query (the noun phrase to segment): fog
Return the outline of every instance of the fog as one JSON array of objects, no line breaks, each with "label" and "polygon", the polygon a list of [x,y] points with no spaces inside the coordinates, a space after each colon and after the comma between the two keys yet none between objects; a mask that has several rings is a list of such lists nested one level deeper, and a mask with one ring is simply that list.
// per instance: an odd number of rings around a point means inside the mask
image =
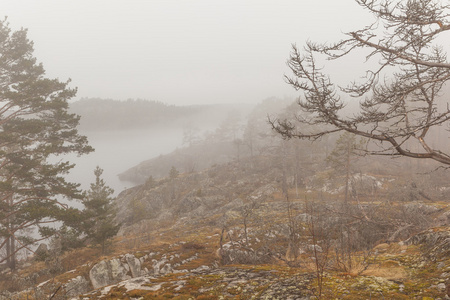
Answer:
[{"label": "fog", "polygon": [[[292,43],[304,44],[307,39],[315,39],[324,42],[339,39],[341,32],[358,28],[368,20],[354,1],[339,1],[332,0],[312,1],[284,0],[275,2],[267,0],[231,1],[198,0],[194,1],[164,0],[143,1],[139,0],[121,1],[2,0],[1,15],[6,17],[12,29],[28,28],[28,38],[34,42],[34,54],[38,62],[42,62],[48,78],[57,78],[62,81],[71,80],[70,86],[79,90],[73,102],[85,97],[117,100],[138,99],[152,100],[174,105],[229,103],[248,103],[255,104],[268,97],[294,97],[297,93],[284,82],[283,75],[289,71],[285,63],[288,58]],[[132,184],[118,181],[117,175],[142,161],[172,151],[182,143],[182,127],[164,132],[154,126],[150,129],[82,132],[88,136],[90,144],[97,150],[93,153],[81,157],[71,156],[66,158],[77,165],[69,175],[69,180],[80,183],[85,190],[94,179],[93,170],[97,165],[104,169],[104,177],[108,184],[115,189],[116,194]],[[105,122],[99,113],[98,124]]]},{"label": "fog", "polygon": [[[171,104],[254,103],[271,96],[283,97],[297,94],[283,81],[283,75],[289,71],[285,63],[289,55],[292,42],[302,46],[309,39],[321,42],[336,41],[343,37],[341,33],[359,28],[368,22],[367,14],[353,1],[338,1],[332,0],[310,1],[286,0],[278,1],[260,0],[240,1],[236,0],[224,1],[205,0],[185,1],[178,0],[126,1],[111,1],[3,0],[1,15],[7,16],[12,29],[28,28],[29,38],[34,41],[35,54],[39,62],[43,63],[49,77],[54,77],[64,81],[71,78],[71,85],[78,88],[78,97],[95,97],[117,99],[140,98],[160,101]],[[340,71],[348,70],[348,65]]]},{"label": "fog", "polygon": [[[38,61],[42,62],[49,78],[59,78],[62,82],[71,79],[70,86],[78,89],[77,97],[73,101],[86,97],[118,100],[137,99],[152,100],[174,105],[229,103],[248,103],[255,104],[270,96],[295,98],[299,94],[284,82],[283,76],[290,73],[286,64],[293,42],[301,47],[307,40],[322,42],[334,42],[344,37],[343,33],[360,28],[372,21],[371,17],[353,1],[320,0],[314,1],[283,0],[279,1],[259,0],[242,1],[234,0],[227,1],[201,0],[190,1],[172,0],[89,1],[25,0],[3,0],[1,14],[6,17],[12,29],[28,28],[28,36],[34,43],[34,54]],[[93,169],[98,165],[105,170],[104,177],[109,185],[119,192],[131,184],[118,181],[117,174],[145,160],[172,151],[182,143],[182,128],[164,131],[157,127],[151,129],[81,132],[88,136],[91,145],[97,150],[93,153],[80,157],[68,157],[76,166],[69,176],[72,181],[81,183],[83,189],[89,188],[89,183],[94,180]],[[342,65],[334,66],[340,80],[354,79],[352,68],[361,61],[349,59]],[[102,114],[98,115],[98,123],[102,124]]]}]

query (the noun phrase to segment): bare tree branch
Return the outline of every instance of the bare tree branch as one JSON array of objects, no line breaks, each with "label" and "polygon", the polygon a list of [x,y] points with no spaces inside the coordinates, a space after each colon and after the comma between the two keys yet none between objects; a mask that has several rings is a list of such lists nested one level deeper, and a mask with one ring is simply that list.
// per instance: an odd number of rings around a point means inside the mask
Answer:
[{"label": "bare tree branch", "polygon": [[[450,119],[449,101],[442,97],[441,90],[450,80],[450,64],[442,47],[434,44],[435,40],[450,31],[450,6],[434,0],[389,1],[379,0],[355,0],[359,5],[373,14],[377,21],[361,29],[347,33],[348,39],[332,44],[319,44],[308,41],[301,52],[294,44],[291,55],[287,63],[292,72],[292,76],[285,76],[285,81],[295,89],[304,93],[297,102],[302,112],[293,120],[269,119],[273,129],[285,138],[295,138],[315,140],[325,135],[341,131],[346,131],[379,142],[382,148],[372,151],[380,155],[397,155],[423,159],[431,159],[450,166],[450,155],[430,144],[430,139],[434,138],[431,128],[448,123]],[[337,60],[349,55],[360,55],[360,50],[366,51],[366,62],[375,61],[379,67],[368,68],[364,83],[352,82],[345,88],[338,87],[317,63],[318,59]],[[347,103],[343,99],[359,99],[359,111],[353,115],[346,113],[344,109]],[[442,101],[447,101],[447,105],[441,105]]]}]

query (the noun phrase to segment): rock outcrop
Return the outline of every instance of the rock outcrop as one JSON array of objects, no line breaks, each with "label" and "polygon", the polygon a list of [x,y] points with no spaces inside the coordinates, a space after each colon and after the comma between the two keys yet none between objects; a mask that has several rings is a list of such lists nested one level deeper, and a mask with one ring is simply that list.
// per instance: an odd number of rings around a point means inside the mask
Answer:
[{"label": "rock outcrop", "polygon": [[64,289],[66,293],[66,295],[72,297],[89,292],[90,288],[90,283],[87,279],[82,276],[78,276],[68,281],[69,282],[65,284]]},{"label": "rock outcrop", "polygon": [[[107,260],[103,260],[94,265],[89,272],[89,281],[82,276],[78,276],[72,279],[63,286],[67,296],[74,296],[86,293],[93,289],[95,290],[107,286],[111,286],[120,282],[142,277],[146,275],[151,276],[159,276],[180,271],[176,269],[198,257],[195,255],[191,258],[186,259],[178,263],[174,263],[173,259],[180,256],[172,256],[168,257],[164,255],[157,259],[153,258],[157,253],[149,253],[138,258],[132,254],[127,254]],[[150,270],[141,266],[145,263],[151,266]]]},{"label": "rock outcrop", "polygon": [[90,270],[89,275],[92,284],[95,289],[105,286],[113,284],[130,278],[132,277],[127,274],[130,269],[129,264],[125,265],[118,259],[114,259],[110,260],[104,260],[98,263]]},{"label": "rock outcrop", "polygon": [[130,254],[126,254],[125,257],[126,262],[128,265],[130,269],[131,275],[134,278],[142,275],[141,272],[141,264],[140,260],[135,257],[134,255]]},{"label": "rock outcrop", "polygon": [[406,241],[405,242],[406,244],[421,245],[426,250],[425,254],[429,259],[433,261],[437,261],[442,258],[449,257],[450,255],[450,227],[442,227],[438,228],[434,228],[426,230],[420,233],[415,235]]}]

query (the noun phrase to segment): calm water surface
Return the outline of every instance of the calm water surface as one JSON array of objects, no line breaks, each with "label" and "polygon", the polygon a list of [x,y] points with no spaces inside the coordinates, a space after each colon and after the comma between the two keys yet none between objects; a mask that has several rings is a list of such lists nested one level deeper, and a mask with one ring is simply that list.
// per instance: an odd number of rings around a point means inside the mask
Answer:
[{"label": "calm water surface", "polygon": [[93,132],[81,133],[88,137],[90,145],[95,148],[95,152],[78,157],[75,155],[70,155],[63,157],[76,164],[67,177],[72,182],[80,183],[83,190],[89,189],[90,183],[94,182],[95,178],[93,171],[98,164],[104,171],[102,176],[108,185],[114,189],[116,195],[125,189],[133,186],[133,183],[120,181],[117,175],[138,164],[143,161],[172,151],[181,146],[182,140],[182,129],[174,129],[163,132],[155,130],[121,131]]}]

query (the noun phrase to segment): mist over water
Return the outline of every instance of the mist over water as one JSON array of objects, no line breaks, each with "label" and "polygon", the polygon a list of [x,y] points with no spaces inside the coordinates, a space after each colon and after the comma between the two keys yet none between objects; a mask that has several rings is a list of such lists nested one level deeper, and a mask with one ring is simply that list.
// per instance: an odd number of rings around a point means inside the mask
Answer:
[{"label": "mist over water", "polygon": [[98,131],[80,132],[87,136],[91,146],[95,148],[95,152],[78,157],[77,155],[68,155],[63,158],[68,160],[76,165],[67,176],[68,180],[76,183],[80,183],[83,190],[89,189],[91,183],[95,181],[94,170],[97,165],[101,167],[104,171],[102,176],[108,186],[114,189],[116,195],[125,189],[135,185],[129,182],[120,181],[117,175],[122,172],[136,165],[145,160],[164,154],[171,152],[182,145],[182,128],[165,130],[149,129],[118,131]]}]

